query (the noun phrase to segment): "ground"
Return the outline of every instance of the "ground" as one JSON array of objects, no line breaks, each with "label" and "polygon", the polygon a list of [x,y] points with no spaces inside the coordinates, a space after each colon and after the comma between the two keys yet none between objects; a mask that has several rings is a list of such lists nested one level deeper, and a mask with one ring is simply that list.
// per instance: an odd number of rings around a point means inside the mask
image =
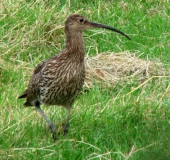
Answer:
[{"label": "ground", "polygon": [[95,83],[91,89],[84,89],[75,102],[71,115],[70,128],[67,138],[62,135],[66,111],[62,107],[48,106],[42,106],[44,111],[54,123],[58,134],[58,139],[54,144],[49,129],[43,118],[39,115],[35,108],[27,108],[23,107],[24,101],[16,99],[26,88],[29,78],[34,68],[38,63],[62,50],[65,44],[64,27],[64,22],[68,16],[74,13],[78,13],[83,15],[91,21],[102,23],[116,28],[127,34],[132,40],[130,41],[119,34],[101,29],[95,29],[84,32],[84,38],[86,49],[86,55],[91,57],[104,52],[109,54],[111,52],[118,53],[126,51],[145,61],[147,60],[163,64],[163,69],[168,70],[170,66],[170,40],[170,6],[168,1],[160,0],[161,1],[147,0],[134,2],[128,1],[110,1],[106,0],[102,1],[95,0],[91,1],[29,1],[12,1],[8,0],[1,2],[0,7],[1,16],[0,21],[1,26],[0,33],[1,37],[0,46],[0,104],[1,108],[0,113],[0,153],[1,159],[80,159],[86,159],[143,160],[143,159],[150,160],[170,160],[170,106],[170,96],[169,73],[163,76],[159,75],[153,78],[149,77],[142,81],[138,81],[135,77],[123,84],[118,82],[113,86],[103,86]]}]

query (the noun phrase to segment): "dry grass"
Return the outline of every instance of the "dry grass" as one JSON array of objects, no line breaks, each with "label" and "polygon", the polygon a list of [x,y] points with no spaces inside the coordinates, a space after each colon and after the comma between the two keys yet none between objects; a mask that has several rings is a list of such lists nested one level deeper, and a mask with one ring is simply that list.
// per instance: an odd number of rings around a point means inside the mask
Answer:
[{"label": "dry grass", "polygon": [[170,70],[165,69],[163,64],[160,62],[156,62],[149,60],[139,59],[141,58],[137,57],[135,53],[131,53],[128,51],[124,51],[126,52],[114,53],[109,53],[111,54],[103,53],[99,54],[93,57],[88,57],[86,63],[86,70],[87,78],[86,76],[85,86],[86,88],[90,88],[92,87],[94,82],[97,83],[104,82],[101,84],[105,84],[102,86],[113,86],[118,83],[123,85],[125,82],[128,83],[133,83],[135,79],[137,82],[141,83],[147,79],[148,78],[154,76],[163,76],[167,75],[170,71]]}]

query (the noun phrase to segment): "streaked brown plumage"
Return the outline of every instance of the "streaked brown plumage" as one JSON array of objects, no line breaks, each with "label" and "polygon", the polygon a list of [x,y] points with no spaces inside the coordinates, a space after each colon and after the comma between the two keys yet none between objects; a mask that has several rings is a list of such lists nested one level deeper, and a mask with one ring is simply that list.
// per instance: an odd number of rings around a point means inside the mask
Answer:
[{"label": "streaked brown plumage", "polygon": [[64,134],[67,134],[69,125],[69,121],[70,111],[74,101],[78,95],[82,88],[84,81],[85,77],[85,73],[84,56],[85,52],[82,32],[86,29],[93,28],[105,28],[117,32],[130,39],[129,37],[122,32],[114,28],[96,23],[90,22],[82,16],[77,14],[74,14],[67,18],[65,26],[66,41],[66,45],[65,49],[58,54],[52,57],[47,60],[42,61],[35,69],[33,74],[30,79],[28,86],[26,90],[19,98],[26,98],[25,106],[35,106],[40,113],[45,119],[49,126],[52,132],[53,139],[56,140],[56,135],[55,128],[53,124],[46,116],[40,107],[40,104],[51,105],[58,105],[66,108],[67,112],[67,116],[66,123],[64,127]]}]

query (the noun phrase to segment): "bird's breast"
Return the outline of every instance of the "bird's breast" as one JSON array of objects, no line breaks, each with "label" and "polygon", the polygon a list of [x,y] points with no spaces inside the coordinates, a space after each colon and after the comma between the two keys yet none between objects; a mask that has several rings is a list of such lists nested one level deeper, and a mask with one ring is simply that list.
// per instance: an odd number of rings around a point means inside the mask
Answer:
[{"label": "bird's breast", "polygon": [[69,101],[73,101],[77,96],[81,90],[84,82],[85,76],[85,70],[84,63],[82,64],[75,64],[71,63],[73,64],[66,64],[63,66],[56,66],[56,68],[54,67],[52,71],[48,70],[43,72],[39,89],[40,90],[40,94],[39,97],[41,102],[44,103],[51,105],[64,105],[64,103],[68,103]]}]

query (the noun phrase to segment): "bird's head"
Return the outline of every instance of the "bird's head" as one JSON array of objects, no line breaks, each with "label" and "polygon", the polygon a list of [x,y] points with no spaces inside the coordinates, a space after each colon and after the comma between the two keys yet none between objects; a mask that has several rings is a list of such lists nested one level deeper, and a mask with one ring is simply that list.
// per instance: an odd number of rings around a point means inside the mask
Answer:
[{"label": "bird's head", "polygon": [[69,16],[66,21],[66,30],[70,30],[71,32],[80,31],[81,31],[92,28],[104,28],[110,30],[111,30],[120,34],[124,36],[130,40],[130,38],[125,34],[119,30],[115,28],[101,24],[93,22],[88,21],[84,16],[78,14],[74,14],[70,16]]}]

